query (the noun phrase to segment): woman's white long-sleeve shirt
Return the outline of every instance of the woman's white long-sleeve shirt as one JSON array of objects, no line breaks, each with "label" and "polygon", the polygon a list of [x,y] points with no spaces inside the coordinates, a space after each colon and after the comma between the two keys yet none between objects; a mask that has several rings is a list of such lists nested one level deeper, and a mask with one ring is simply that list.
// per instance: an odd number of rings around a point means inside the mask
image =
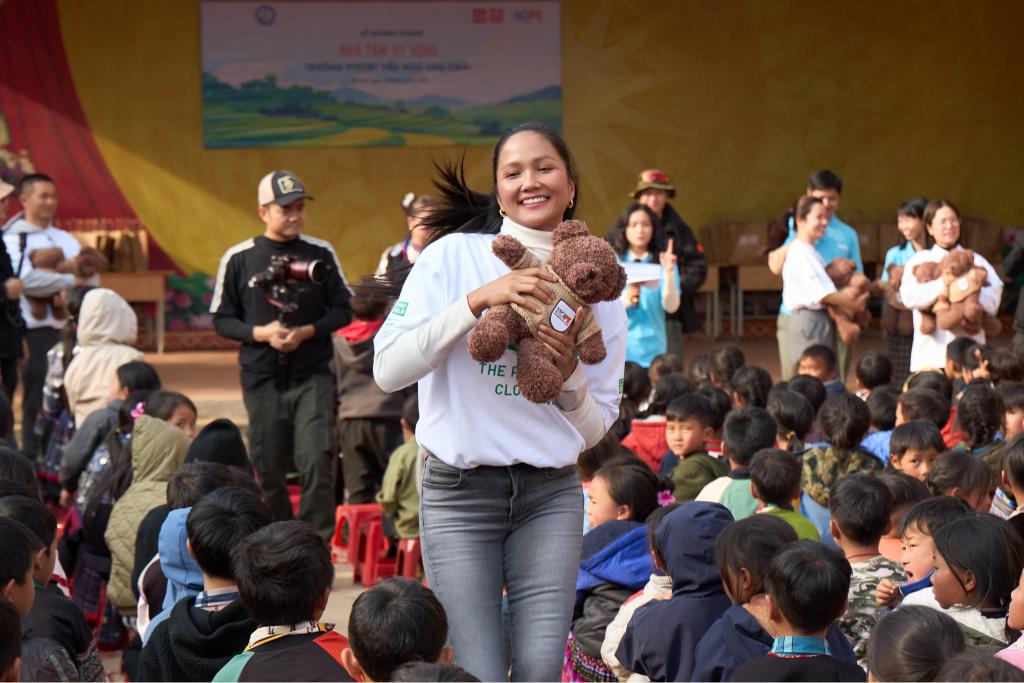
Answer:
[{"label": "woman's white long-sleeve shirt", "polygon": [[[580,452],[598,443],[619,415],[626,343],[626,316],[618,300],[590,306],[602,333],[608,357],[593,367],[580,363],[553,404],[534,404],[520,395],[515,375],[518,354],[510,349],[496,363],[481,363],[468,356],[468,335],[477,322],[469,307],[467,293],[510,271],[490,250],[494,235],[452,234],[432,244],[422,254],[410,272],[397,302],[375,339],[374,377],[384,391],[394,391],[418,382],[420,417],[416,431],[417,442],[437,457],[454,467],[497,466],[524,463],[537,467],[560,467],[575,463]],[[506,219],[501,232],[515,237],[545,261],[550,254],[552,234],[525,228]]]},{"label": "woman's white long-sleeve shirt", "polygon": [[[920,332],[921,311],[930,309],[945,288],[941,278],[921,283],[913,276],[914,267],[922,263],[938,262],[951,251],[935,245],[929,249],[918,251],[906,264],[905,272],[900,289],[900,298],[905,306],[913,310],[914,334],[910,366],[912,372],[929,368],[941,368],[945,366],[946,348],[951,341],[958,336],[968,336],[983,344],[986,338],[983,331],[975,335],[966,335],[962,329],[948,330],[938,329],[930,336]],[[979,301],[986,314],[997,315],[1003,289],[1003,282],[991,265],[982,255],[974,253],[974,265],[985,268],[988,275],[987,284],[980,290]]]}]

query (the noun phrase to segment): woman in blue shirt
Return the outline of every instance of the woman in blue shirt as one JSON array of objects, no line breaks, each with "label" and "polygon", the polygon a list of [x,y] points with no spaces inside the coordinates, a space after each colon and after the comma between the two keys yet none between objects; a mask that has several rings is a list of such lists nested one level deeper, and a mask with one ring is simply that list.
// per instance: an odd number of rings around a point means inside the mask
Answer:
[{"label": "woman in blue shirt", "polygon": [[[897,224],[899,232],[898,244],[887,251],[883,265],[880,279],[882,283],[887,283],[890,277],[889,268],[893,265],[904,266],[916,252],[932,247],[933,242],[924,225],[923,216],[927,201],[925,197],[916,197],[902,202],[897,209]],[[909,374],[913,334],[902,334],[894,326],[890,329],[886,329],[888,344],[888,354],[893,367],[893,383],[897,386],[901,386]],[[899,288],[897,283],[895,294],[895,304],[899,307]],[[893,305],[893,299],[888,299],[887,306]],[[912,276],[908,272],[903,277]]]},{"label": "woman in blue shirt", "polygon": [[620,263],[661,263],[662,273],[656,289],[633,281],[624,290],[622,300],[627,312],[628,322],[626,360],[648,367],[656,356],[666,352],[667,344],[665,314],[677,311],[680,304],[680,277],[671,239],[666,246],[661,222],[652,210],[641,204],[635,203],[629,206],[606,236],[617,255]]}]

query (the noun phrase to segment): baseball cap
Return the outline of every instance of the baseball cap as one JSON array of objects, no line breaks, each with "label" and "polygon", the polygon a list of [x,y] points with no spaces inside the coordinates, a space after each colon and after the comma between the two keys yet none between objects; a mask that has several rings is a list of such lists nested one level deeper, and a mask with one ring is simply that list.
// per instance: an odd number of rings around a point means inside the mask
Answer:
[{"label": "baseball cap", "polygon": [[299,199],[314,199],[306,193],[304,185],[300,179],[291,172],[282,170],[277,170],[269,173],[262,178],[258,185],[258,205],[263,206],[273,203],[283,206],[287,206]]},{"label": "baseball cap", "polygon": [[13,194],[16,188],[12,185],[6,182],[2,179],[0,179],[0,199],[3,199]]},{"label": "baseball cap", "polygon": [[663,171],[656,169],[648,169],[641,172],[639,175],[637,186],[632,195],[635,199],[642,191],[649,189],[659,189],[667,191],[672,199],[674,198],[676,191],[674,186],[670,183],[668,175]]}]

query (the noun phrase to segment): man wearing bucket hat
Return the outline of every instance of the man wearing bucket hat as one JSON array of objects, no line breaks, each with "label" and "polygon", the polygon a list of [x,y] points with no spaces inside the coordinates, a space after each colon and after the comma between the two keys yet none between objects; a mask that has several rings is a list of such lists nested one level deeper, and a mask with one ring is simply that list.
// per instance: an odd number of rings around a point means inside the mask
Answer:
[{"label": "man wearing bucket hat", "polygon": [[257,185],[258,213],[264,224],[263,234],[228,249],[220,263],[210,309],[218,335],[241,342],[239,358],[243,396],[249,419],[250,454],[275,520],[291,519],[292,509],[285,483],[292,455],[303,486],[298,516],[328,540],[334,528],[335,492],[334,381],[330,366],[333,355],[332,333],[351,322],[350,291],[332,244],[303,234],[306,200],[312,200],[301,180],[289,171],[268,172]]},{"label": "man wearing bucket hat", "polygon": [[[3,296],[0,300],[0,372],[3,388],[9,399],[13,400],[13,395],[17,387],[18,379],[18,364],[22,350],[22,333],[24,326],[20,310],[20,300],[22,289],[22,283],[15,275],[4,241],[0,238],[0,280],[3,284]],[[6,220],[9,201],[15,190],[14,186],[0,179],[0,223]],[[0,439],[8,439],[10,435],[0,434]]]},{"label": "man wearing bucket hat", "polygon": [[676,194],[676,188],[671,184],[667,173],[657,169],[648,169],[640,172],[637,185],[631,196],[639,203],[651,209],[660,219],[667,239],[673,244],[679,264],[681,289],[679,309],[674,313],[666,313],[667,351],[683,357],[683,334],[698,330],[701,324],[694,305],[697,292],[704,283],[707,276],[707,263],[701,246],[691,229],[669,202]]}]

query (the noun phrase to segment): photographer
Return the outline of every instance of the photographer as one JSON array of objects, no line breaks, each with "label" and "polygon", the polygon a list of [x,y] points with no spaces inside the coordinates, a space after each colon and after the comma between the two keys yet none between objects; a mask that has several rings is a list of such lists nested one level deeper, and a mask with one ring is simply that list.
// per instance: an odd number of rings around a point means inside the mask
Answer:
[{"label": "photographer", "polygon": [[263,234],[230,248],[221,259],[211,309],[217,334],[242,342],[239,357],[244,402],[249,416],[250,453],[275,519],[291,519],[291,504],[284,484],[291,453],[301,476],[302,494],[299,516],[327,539],[334,527],[334,469],[332,446],[334,383],[329,365],[334,353],[330,334],[351,321],[349,301],[351,295],[335,253],[329,242],[301,235],[305,220],[304,200],[311,199],[298,177],[286,171],[275,171],[265,176],[258,185],[259,214],[266,226]]}]

